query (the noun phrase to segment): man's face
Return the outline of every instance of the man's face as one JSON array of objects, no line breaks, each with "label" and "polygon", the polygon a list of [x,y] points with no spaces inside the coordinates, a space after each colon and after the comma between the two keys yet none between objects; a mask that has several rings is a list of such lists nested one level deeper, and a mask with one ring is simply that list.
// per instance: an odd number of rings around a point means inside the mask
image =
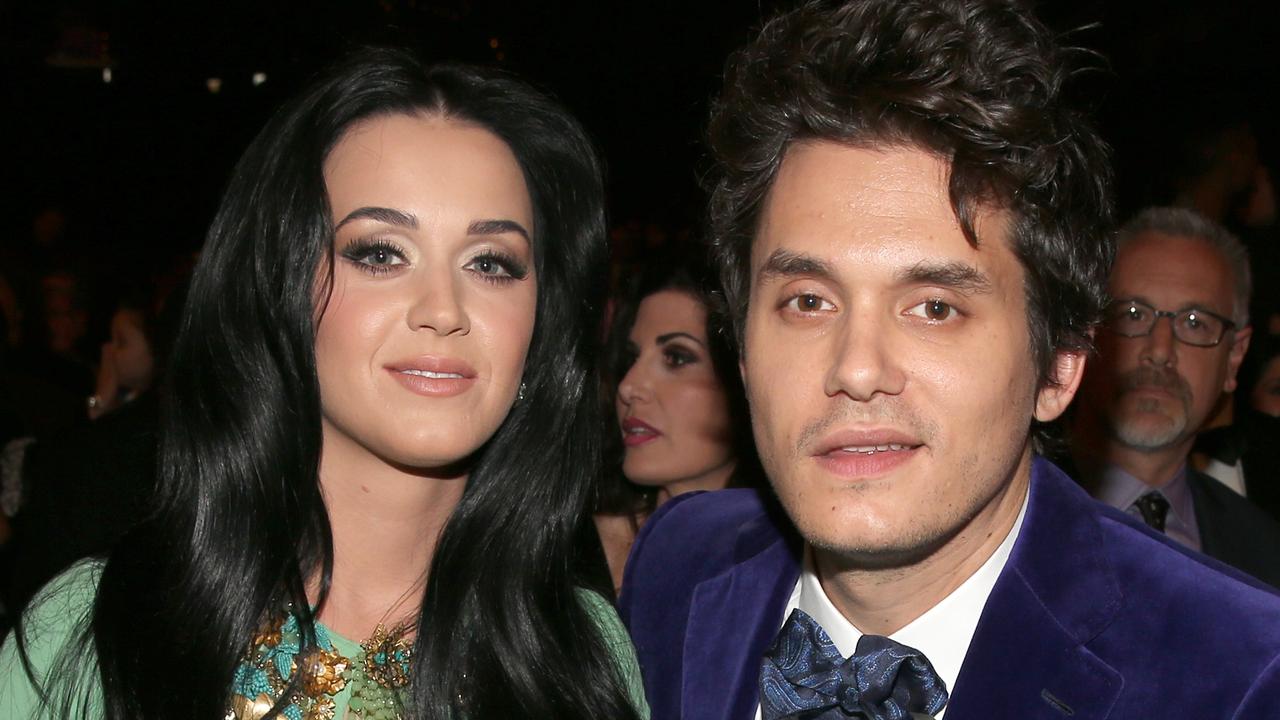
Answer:
[{"label": "man's face", "polygon": [[804,537],[819,548],[868,566],[888,566],[921,560],[952,539],[982,535],[1017,515],[1029,475],[1031,418],[1053,419],[1070,400],[1078,357],[1058,366],[1068,382],[1040,392],[1029,340],[1023,269],[1008,245],[1004,215],[982,211],[977,217],[978,248],[966,241],[948,199],[946,162],[922,150],[898,147],[868,149],[810,141],[790,147],[764,208],[751,256],[751,283],[743,365],[760,457],[780,499]]},{"label": "man's face", "polygon": [[[1170,318],[1159,318],[1148,336],[1132,338],[1120,336],[1104,327],[1098,335],[1099,358],[1094,369],[1086,375],[1084,393],[1089,407],[1101,414],[1113,441],[1131,448],[1150,451],[1191,443],[1197,431],[1213,409],[1221,394],[1234,390],[1236,372],[1248,346],[1249,328],[1227,333],[1216,347],[1192,346],[1175,339]],[[1139,301],[1158,310],[1177,312],[1195,308],[1231,318],[1233,309],[1232,271],[1219,252],[1200,240],[1151,232],[1139,234],[1119,250],[1108,287],[1114,301]]]}]

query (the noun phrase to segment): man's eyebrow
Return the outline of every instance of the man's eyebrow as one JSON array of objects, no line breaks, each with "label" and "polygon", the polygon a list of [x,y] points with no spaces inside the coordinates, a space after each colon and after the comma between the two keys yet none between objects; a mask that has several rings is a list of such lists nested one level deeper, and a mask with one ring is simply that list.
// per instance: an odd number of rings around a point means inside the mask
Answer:
[{"label": "man's eyebrow", "polygon": [[983,294],[991,292],[992,284],[988,276],[976,268],[960,262],[920,262],[898,274],[898,281],[903,284],[922,285],[932,285],[953,289],[964,294]]},{"label": "man's eyebrow", "polygon": [[417,217],[410,213],[391,208],[367,206],[354,210],[345,217],[336,225],[335,230],[339,229],[349,222],[361,219],[370,219],[381,222],[411,229],[418,229]]},{"label": "man's eyebrow", "polygon": [[529,232],[518,222],[507,219],[488,219],[474,221],[469,225],[467,231],[468,235],[494,235],[513,232],[523,236],[527,242],[531,242]]},{"label": "man's eyebrow", "polygon": [[834,277],[834,273],[830,265],[823,260],[812,256],[786,250],[781,248],[772,252],[761,267],[757,275],[757,282],[773,279],[800,276],[810,276],[828,280]]}]

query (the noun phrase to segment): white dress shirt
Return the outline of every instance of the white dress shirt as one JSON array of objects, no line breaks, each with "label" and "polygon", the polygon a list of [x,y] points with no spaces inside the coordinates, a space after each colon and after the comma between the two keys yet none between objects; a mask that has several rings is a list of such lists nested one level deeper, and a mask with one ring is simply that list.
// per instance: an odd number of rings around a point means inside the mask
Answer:
[{"label": "white dress shirt", "polygon": [[1229,465],[1217,459],[1211,458],[1201,472],[1214,478],[1243,497],[1247,497],[1245,482],[1243,471],[1242,462],[1238,460],[1233,464]]},{"label": "white dress shirt", "polygon": [[[1028,498],[1024,497],[1021,509],[1009,533],[984,564],[951,593],[926,612],[890,636],[894,640],[922,652],[930,662],[950,693],[953,689],[977,625],[988,598],[1012,551],[1024,519]],[[843,616],[826,595],[814,570],[811,548],[806,544],[802,571],[783,615],[783,624],[794,609],[799,608],[821,625],[842,655],[849,657],[855,652],[857,644],[863,633]],[[761,709],[757,707],[756,720],[762,720]],[[946,708],[934,717],[942,719]]]}]

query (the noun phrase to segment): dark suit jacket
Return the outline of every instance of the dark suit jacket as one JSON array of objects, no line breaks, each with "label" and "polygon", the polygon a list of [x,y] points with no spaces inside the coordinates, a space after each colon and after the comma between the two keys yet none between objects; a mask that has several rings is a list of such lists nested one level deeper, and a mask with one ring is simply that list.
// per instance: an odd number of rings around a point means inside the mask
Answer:
[{"label": "dark suit jacket", "polygon": [[[1154,718],[1280,718],[1280,596],[1243,575],[1177,545],[1124,514],[1094,501],[1048,461],[1035,461],[1029,503],[1019,538],[986,604],[946,709],[946,720],[1016,720],[1073,717],[1079,720]],[[654,719],[750,720],[758,703],[757,678],[760,658],[781,625],[786,604],[800,571],[800,544],[791,528],[751,492],[734,490],[680,497],[664,505],[645,525],[631,553],[620,603],[621,615],[633,634]]]},{"label": "dark suit jacket", "polygon": [[1187,478],[1194,504],[1197,524],[1200,532],[1202,552],[1276,587],[1280,587],[1280,525],[1261,509],[1215,479],[1189,468]]},{"label": "dark suit jacket", "polygon": [[1280,419],[1266,415],[1246,406],[1238,406],[1236,412],[1236,422],[1232,425],[1210,429],[1198,435],[1194,451],[1203,453],[1228,465],[1241,463],[1248,499],[1280,523]]}]

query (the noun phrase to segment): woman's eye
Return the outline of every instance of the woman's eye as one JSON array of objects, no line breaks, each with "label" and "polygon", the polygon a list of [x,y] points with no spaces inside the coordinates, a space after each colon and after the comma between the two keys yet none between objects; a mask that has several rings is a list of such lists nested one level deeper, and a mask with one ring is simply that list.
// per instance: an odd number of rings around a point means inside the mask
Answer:
[{"label": "woman's eye", "polygon": [[784,307],[801,313],[811,313],[835,310],[835,306],[821,297],[815,294],[803,293],[790,298],[784,305]]},{"label": "woman's eye", "polygon": [[498,276],[511,274],[506,269],[496,258],[482,257],[475,260],[471,263],[472,268],[484,275],[494,275]]},{"label": "woman's eye", "polygon": [[909,309],[908,314],[934,322],[939,322],[947,320],[954,316],[956,312],[955,308],[947,302],[937,299],[931,299],[914,306]]},{"label": "woman's eye", "polygon": [[343,250],[342,254],[347,260],[372,272],[385,272],[393,267],[407,264],[407,260],[399,249],[389,244],[383,243],[353,243]]},{"label": "woman's eye", "polygon": [[486,278],[495,280],[522,279],[527,276],[527,269],[515,259],[494,254],[484,254],[473,259],[467,264],[467,268]]},{"label": "woman's eye", "polygon": [[697,356],[683,349],[670,348],[664,351],[664,360],[667,365],[671,367],[679,367],[693,363],[697,361]]}]

